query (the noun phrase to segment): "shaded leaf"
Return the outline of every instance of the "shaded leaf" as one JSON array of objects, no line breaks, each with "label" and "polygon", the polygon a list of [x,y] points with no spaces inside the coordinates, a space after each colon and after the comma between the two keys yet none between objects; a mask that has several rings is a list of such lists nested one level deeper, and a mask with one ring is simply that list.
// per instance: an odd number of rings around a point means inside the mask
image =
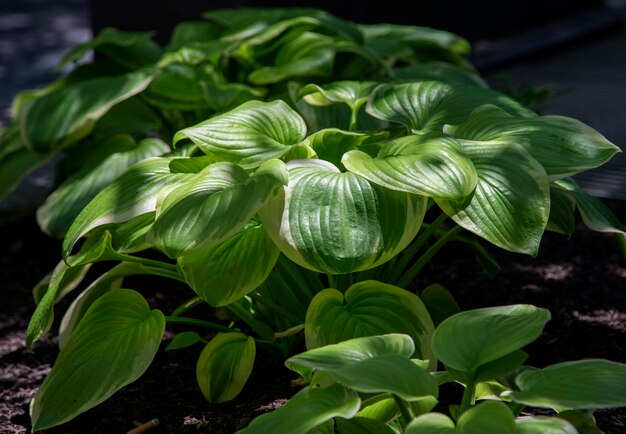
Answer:
[{"label": "shaded leaf", "polygon": [[231,333],[221,333],[215,336],[205,347],[199,357],[196,368],[196,377],[201,390],[208,403],[218,403],[228,401],[237,396],[245,384],[252,371],[256,352],[256,346],[253,338],[237,332]]}]

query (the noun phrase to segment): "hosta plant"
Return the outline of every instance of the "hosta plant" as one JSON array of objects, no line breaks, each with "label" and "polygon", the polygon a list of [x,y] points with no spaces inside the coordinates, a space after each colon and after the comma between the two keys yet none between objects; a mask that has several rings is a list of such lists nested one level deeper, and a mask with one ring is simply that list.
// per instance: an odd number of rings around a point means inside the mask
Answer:
[{"label": "hosta plant", "polygon": [[[540,369],[523,365],[527,355],[521,348],[538,337],[550,316],[547,310],[528,305],[514,305],[461,312],[448,317],[437,327],[432,336],[432,349],[444,368],[439,371],[428,371],[429,361],[414,358],[414,341],[409,335],[391,334],[352,339],[308,351],[289,358],[285,365],[302,376],[308,384],[280,408],[255,419],[241,434],[264,434],[287,432],[294,434],[320,433],[485,434],[559,434],[602,433],[595,425],[593,414],[594,409],[626,406],[626,365],[605,360],[594,359],[560,363]],[[438,403],[438,392],[454,381],[465,387],[459,403]],[[532,408],[553,409],[553,416],[535,415],[523,410]]]},{"label": "hosta plant", "polygon": [[[433,336],[436,325],[457,308],[449,293],[436,285],[418,295],[406,290],[425,264],[450,241],[466,242],[489,273],[498,269],[477,240],[481,239],[508,250],[535,255],[544,230],[572,234],[575,208],[592,229],[625,235],[618,220],[598,201],[581,190],[569,176],[605,164],[618,149],[595,130],[571,118],[538,115],[522,104],[485,86],[459,56],[467,49],[462,39],[433,30],[386,25],[358,26],[317,11],[247,10],[209,13],[210,22],[182,24],[165,50],[155,47],[145,35],[129,35],[108,31],[68,55],[69,62],[93,47],[108,63],[81,66],[45,90],[19,95],[14,108],[21,130],[11,127],[0,165],[19,160],[9,180],[63,150],[67,156],[58,169],[68,177],[38,211],[43,229],[64,236],[61,262],[34,290],[37,306],[26,332],[29,348],[53,326],[54,304],[80,286],[82,290],[64,314],[59,329],[60,356],[32,402],[31,415],[35,431],[63,423],[103,401],[144,372],[155,355],[166,324],[188,325],[169,345],[169,350],[202,344],[196,370],[199,387],[207,400],[216,404],[234,398],[244,386],[258,353],[283,359],[304,349],[322,348],[354,338],[396,333],[411,337],[410,357],[421,359],[428,370],[436,370],[437,358],[448,364]],[[189,286],[189,300],[166,315],[146,302],[149,293],[126,289],[126,276],[155,275]],[[81,285],[93,262],[111,262],[112,267],[86,286]],[[205,318],[189,312],[197,306],[212,307]],[[420,409],[432,405],[432,399],[418,400]]]}]

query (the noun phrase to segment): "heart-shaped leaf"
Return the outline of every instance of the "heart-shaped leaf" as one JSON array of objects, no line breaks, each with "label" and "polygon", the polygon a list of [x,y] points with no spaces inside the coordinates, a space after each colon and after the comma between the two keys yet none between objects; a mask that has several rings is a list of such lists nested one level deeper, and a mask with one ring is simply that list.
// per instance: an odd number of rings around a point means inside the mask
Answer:
[{"label": "heart-shaped leaf", "polygon": [[202,393],[209,403],[218,403],[228,401],[236,397],[244,386],[252,371],[256,353],[256,346],[253,338],[237,332],[221,333],[215,336],[205,347],[201,353],[196,366],[196,377]]},{"label": "heart-shaped leaf", "polygon": [[402,124],[410,130],[419,132],[440,131],[445,124],[457,124],[462,122],[478,107],[485,104],[493,104],[517,116],[530,117],[536,116],[531,111],[509,97],[491,90],[475,86],[455,86],[436,81],[423,82],[392,85],[380,85],[370,99],[367,106],[367,110],[372,116],[388,121]]},{"label": "heart-shaped leaf", "polygon": [[494,141],[521,144],[538,161],[544,166],[550,180],[560,179],[601,165],[608,161],[619,149],[595,130],[575,119],[559,116],[544,116],[528,118],[515,117],[500,108],[490,105],[477,108],[461,125],[445,129],[456,138],[477,141]]},{"label": "heart-shaped leaf", "polygon": [[261,211],[261,216],[270,236],[285,255],[303,267],[316,271],[337,274],[362,270],[374,267],[387,261],[408,245],[419,229],[425,212],[426,198],[393,191],[374,186],[360,176],[350,173],[342,173],[332,164],[322,160],[292,160],[287,164],[290,180],[288,186]]},{"label": "heart-shaped leaf", "polygon": [[251,177],[240,167],[231,163],[216,163],[208,166],[183,185],[168,192],[157,206],[157,217],[149,235],[149,241],[169,256],[173,258],[221,243],[243,228],[257,211],[271,198],[282,185],[287,184],[287,169],[280,160],[271,160],[260,166]]},{"label": "heart-shaped leaf", "polygon": [[513,415],[506,405],[500,402],[490,401],[473,407],[461,415],[455,429],[453,420],[442,414],[436,413],[430,413],[420,416],[411,422],[405,430],[405,434],[515,434],[516,430]]},{"label": "heart-shaped leaf", "polygon": [[31,419],[34,431],[62,424],[107,399],[118,390],[140,377],[149,366],[157,351],[164,331],[165,321],[161,312],[157,310],[150,310],[145,300],[139,293],[129,290],[120,289],[106,294],[93,304],[64,347],[51,370],[31,403]]},{"label": "heart-shaped leaf", "polygon": [[464,151],[471,159],[478,174],[478,183],[469,204],[435,199],[439,206],[459,225],[500,247],[511,251],[536,255],[541,238],[548,221],[550,209],[550,189],[545,171],[541,165],[535,160],[519,145],[495,142],[471,142],[461,141]]},{"label": "heart-shaped leaf", "polygon": [[113,141],[120,141],[126,143],[127,149],[115,152],[99,161],[94,165],[85,166],[76,172],[49,196],[37,212],[37,218],[40,228],[49,235],[60,237],[65,234],[78,214],[89,202],[96,195],[132,165],[149,157],[156,157],[168,152],[169,148],[161,141],[157,139],[146,139],[137,144],[130,136],[123,135],[112,138],[101,145],[112,150],[118,145]]},{"label": "heart-shaped leaf", "polygon": [[485,308],[461,312],[446,319],[438,326],[433,335],[432,348],[437,358],[450,368],[474,375],[478,368],[515,351],[538,338],[545,324],[550,318],[549,311],[529,305],[513,305],[511,306]]},{"label": "heart-shaped leaf", "polygon": [[305,388],[292,397],[285,405],[274,411],[257,417],[248,427],[238,432],[240,434],[276,433],[305,434],[312,429],[335,417],[352,418],[358,411],[361,401],[356,393],[340,385],[337,384],[322,388]]},{"label": "heart-shaped leaf", "polygon": [[349,171],[360,175],[374,183],[390,189],[420,195],[458,201],[467,197],[476,187],[478,179],[473,163],[465,154],[462,147],[452,138],[427,135],[413,135],[389,141],[382,146],[376,159],[361,151],[351,151],[344,155],[342,162]]},{"label": "heart-shaped leaf", "polygon": [[515,433],[518,434],[578,434],[578,432],[572,424],[563,419],[555,417],[524,417],[515,419],[516,430]]},{"label": "heart-shaped leaf", "polygon": [[249,101],[228,112],[210,119],[194,126],[180,130],[174,137],[174,145],[186,137],[201,148],[203,152],[221,161],[229,161],[240,165],[245,168],[253,168],[272,158],[278,158],[287,152],[291,146],[300,142],[304,139],[306,132],[306,127],[303,119],[281,99],[271,102]]},{"label": "heart-shaped leaf", "polygon": [[263,225],[257,222],[253,222],[225,241],[215,246],[199,250],[193,253],[183,255],[178,258],[178,263],[188,284],[205,300],[213,306],[221,306],[226,305],[248,294],[264,282],[277,261],[280,251],[271,240],[267,234]]},{"label": "heart-shaped leaf", "polygon": [[511,399],[516,402],[537,407],[580,409],[607,408],[626,406],[626,365],[605,360],[597,360],[592,359],[556,364],[540,370],[529,370],[522,373],[515,380],[519,390],[511,393]]},{"label": "heart-shaped leaf", "polygon": [[40,152],[44,152],[60,149],[78,141],[89,134],[98,120],[110,109],[117,104],[141,92],[149,85],[153,78],[149,72],[139,71],[118,76],[94,78],[68,85],[27,103],[26,111],[22,123],[22,132],[26,146]]},{"label": "heart-shaped leaf", "polygon": [[317,294],[311,302],[305,321],[305,335],[307,346],[310,349],[338,343],[348,339],[365,336],[371,336],[387,333],[405,333],[414,340],[416,347],[415,357],[430,361],[433,367],[435,360],[430,345],[434,327],[425,306],[417,296],[401,288],[375,281],[364,281],[353,285],[346,291],[345,295],[334,289],[326,289]]}]

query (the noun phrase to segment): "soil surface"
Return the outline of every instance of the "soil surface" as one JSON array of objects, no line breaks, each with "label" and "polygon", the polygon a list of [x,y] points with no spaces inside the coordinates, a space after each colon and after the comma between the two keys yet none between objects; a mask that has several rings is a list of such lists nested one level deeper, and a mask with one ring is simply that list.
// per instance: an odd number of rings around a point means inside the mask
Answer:
[{"label": "soil surface", "polygon": [[[476,263],[471,252],[462,245],[453,245],[439,254],[415,283],[419,288],[437,282],[450,289],[463,309],[519,303],[529,303],[550,309],[552,317],[540,339],[525,349],[531,355],[527,363],[539,367],[563,361],[586,358],[605,358],[626,363],[626,263],[610,235],[593,233],[580,226],[570,241],[560,235],[547,233],[542,242],[539,256],[535,259],[488,247],[502,267],[502,272],[491,280]],[[175,331],[168,329],[165,341],[151,366],[141,379],[127,386],[105,402],[61,427],[47,430],[47,434],[72,433],[122,433],[156,417],[162,423],[150,433],[198,433],[230,434],[244,427],[256,416],[281,405],[298,390],[290,382],[296,377],[284,368],[281,362],[260,355],[251,378],[239,397],[230,403],[219,405],[207,404],[196,384],[195,363],[201,347],[168,352],[162,350]],[[59,353],[54,332],[35,345],[34,352],[27,352],[24,342],[26,326],[34,307],[30,290],[56,263],[60,256],[60,244],[40,233],[34,220],[28,219],[0,226],[0,237],[5,253],[0,259],[0,282],[2,286],[2,302],[0,306],[0,433],[29,433],[28,404]],[[189,296],[189,291],[157,279],[149,282],[150,290],[142,290],[153,306],[175,305]],[[626,434],[626,409],[595,412],[599,427],[608,434]],[[609,202],[621,221],[626,223],[626,202]],[[64,300],[58,304],[54,331],[68,302]],[[133,288],[133,281],[124,285]]]}]

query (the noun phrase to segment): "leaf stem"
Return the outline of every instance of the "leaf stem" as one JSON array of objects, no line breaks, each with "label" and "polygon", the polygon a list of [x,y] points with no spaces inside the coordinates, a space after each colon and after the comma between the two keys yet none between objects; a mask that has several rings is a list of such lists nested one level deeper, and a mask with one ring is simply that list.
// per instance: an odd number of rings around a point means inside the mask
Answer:
[{"label": "leaf stem", "polygon": [[172,313],[171,316],[178,316],[194,307],[199,305],[203,303],[204,301],[200,296],[196,296],[179,305]]},{"label": "leaf stem", "polygon": [[177,265],[157,260],[156,260],[118,253],[117,256],[121,261],[132,262],[138,263],[150,266],[164,269],[173,271],[179,274],[179,270]]},{"label": "leaf stem", "polygon": [[427,226],[414,242],[403,252],[402,257],[398,259],[394,265],[394,270],[391,281],[397,281],[403,273],[404,269],[413,261],[418,251],[419,251],[426,241],[441,224],[447,219],[447,215],[445,213],[441,213],[431,224]]},{"label": "leaf stem", "polygon": [[174,316],[166,316],[165,319],[167,323],[174,324],[182,324],[201,327],[214,330],[226,332],[231,332],[238,331],[240,330],[236,328],[232,328],[218,324],[213,322],[186,317]]},{"label": "leaf stem", "polygon": [[451,229],[426,251],[403,275],[398,281],[397,285],[401,287],[406,288],[416,277],[422,269],[442,247],[462,229],[460,226],[456,226]]},{"label": "leaf stem", "polygon": [[473,375],[472,375],[466,386],[462,399],[462,402],[460,408],[460,414],[462,414],[475,404],[476,383]]},{"label": "leaf stem", "polygon": [[405,401],[395,394],[391,394],[400,412],[403,421],[402,426],[404,428],[413,420],[413,416],[410,408]]}]

